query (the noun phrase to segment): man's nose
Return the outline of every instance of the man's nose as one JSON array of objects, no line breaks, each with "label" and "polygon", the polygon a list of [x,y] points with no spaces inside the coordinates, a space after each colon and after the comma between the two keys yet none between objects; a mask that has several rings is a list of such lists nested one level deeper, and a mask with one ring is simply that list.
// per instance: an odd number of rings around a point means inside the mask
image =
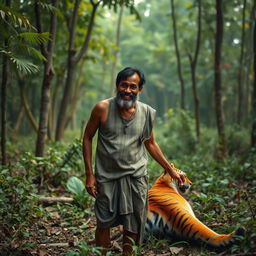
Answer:
[{"label": "man's nose", "polygon": [[129,85],[125,88],[125,92],[129,92],[127,93],[131,92],[131,89]]}]

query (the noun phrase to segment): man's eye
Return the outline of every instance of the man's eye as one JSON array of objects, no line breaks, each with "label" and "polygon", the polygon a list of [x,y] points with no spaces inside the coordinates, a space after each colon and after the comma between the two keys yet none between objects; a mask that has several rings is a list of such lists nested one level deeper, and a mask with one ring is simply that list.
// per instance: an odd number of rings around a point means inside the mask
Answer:
[{"label": "man's eye", "polygon": [[131,85],[130,88],[134,90],[137,89],[137,85]]}]

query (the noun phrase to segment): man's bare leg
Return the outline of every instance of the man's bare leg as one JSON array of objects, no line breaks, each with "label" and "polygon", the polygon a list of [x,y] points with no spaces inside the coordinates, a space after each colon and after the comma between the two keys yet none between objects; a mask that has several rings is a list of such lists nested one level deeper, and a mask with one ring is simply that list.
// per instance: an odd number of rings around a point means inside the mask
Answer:
[{"label": "man's bare leg", "polygon": [[124,230],[123,235],[123,256],[129,256],[133,255],[133,251],[132,247],[136,241],[137,237],[137,234],[135,233],[130,232],[126,230]]},{"label": "man's bare leg", "polygon": [[95,237],[96,242],[96,246],[98,246],[104,248],[106,248],[102,250],[102,256],[105,256],[107,252],[107,248],[109,248],[110,244],[110,228],[96,228]]}]

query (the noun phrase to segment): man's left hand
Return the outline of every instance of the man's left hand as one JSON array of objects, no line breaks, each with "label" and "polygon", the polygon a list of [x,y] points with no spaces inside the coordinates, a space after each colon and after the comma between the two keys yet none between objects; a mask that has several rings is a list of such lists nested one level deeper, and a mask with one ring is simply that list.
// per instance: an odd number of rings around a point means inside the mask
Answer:
[{"label": "man's left hand", "polygon": [[179,173],[177,172],[173,169],[171,169],[171,171],[169,173],[174,180],[175,178],[178,182],[178,185],[181,186],[182,186],[185,181],[185,177],[186,177],[184,173]]}]

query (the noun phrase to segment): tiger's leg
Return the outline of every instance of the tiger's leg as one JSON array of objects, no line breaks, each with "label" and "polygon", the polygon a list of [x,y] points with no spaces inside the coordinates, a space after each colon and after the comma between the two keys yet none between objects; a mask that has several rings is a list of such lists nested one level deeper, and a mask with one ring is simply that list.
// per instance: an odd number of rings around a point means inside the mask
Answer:
[{"label": "tiger's leg", "polygon": [[123,235],[123,256],[129,256],[133,255],[133,249],[132,247],[137,238],[137,234],[135,233],[130,232],[126,230],[124,230]]},{"label": "tiger's leg", "polygon": [[104,248],[102,251],[102,256],[105,256],[107,252],[107,248],[111,247],[110,246],[110,228],[98,228],[97,226],[95,234],[96,246],[98,246]]}]

